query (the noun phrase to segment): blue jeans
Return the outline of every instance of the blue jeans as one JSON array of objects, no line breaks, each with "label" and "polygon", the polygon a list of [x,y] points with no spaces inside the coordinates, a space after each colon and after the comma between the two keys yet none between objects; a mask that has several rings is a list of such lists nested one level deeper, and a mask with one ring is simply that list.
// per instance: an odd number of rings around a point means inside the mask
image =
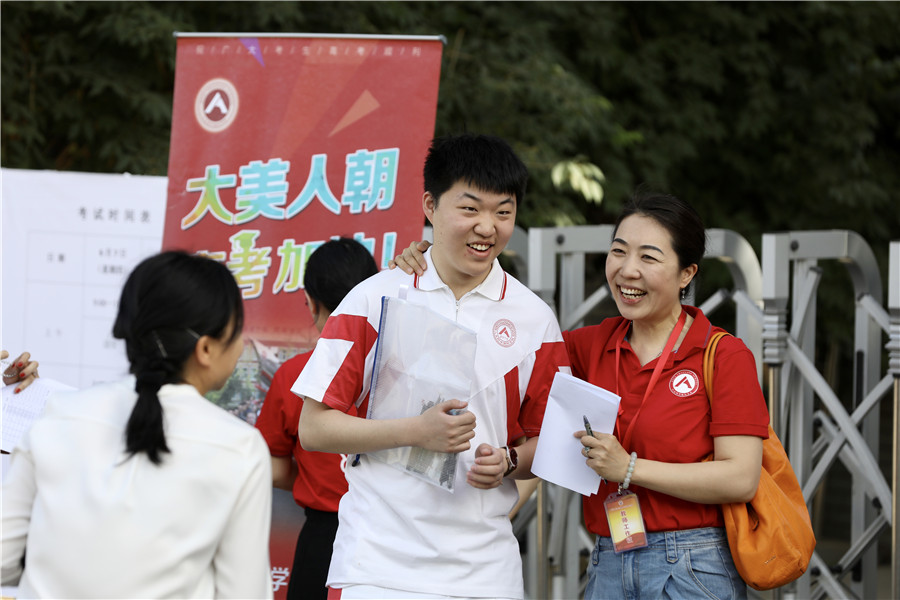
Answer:
[{"label": "blue jeans", "polygon": [[683,599],[696,599],[701,598],[742,600],[747,598],[747,586],[735,569],[724,528],[702,528],[697,529],[652,533],[648,533],[648,547],[616,555],[610,537],[598,537],[588,568],[588,580],[584,600],[596,600],[618,598],[633,600],[654,600],[662,598]]}]

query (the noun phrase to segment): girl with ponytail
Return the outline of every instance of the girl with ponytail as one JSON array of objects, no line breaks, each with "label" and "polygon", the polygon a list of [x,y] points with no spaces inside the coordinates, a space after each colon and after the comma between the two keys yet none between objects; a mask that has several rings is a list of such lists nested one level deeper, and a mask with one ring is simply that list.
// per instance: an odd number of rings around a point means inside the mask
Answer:
[{"label": "girl with ponytail", "polygon": [[23,597],[228,597],[267,598],[272,596],[268,556],[268,539],[271,505],[271,468],[266,445],[257,430],[205,400],[204,395],[225,385],[243,349],[243,311],[241,294],[229,269],[213,260],[172,250],[147,258],[129,275],[122,292],[112,335],[124,341],[132,378],[49,400],[44,414],[13,453],[3,488],[3,585],[18,585]]},{"label": "girl with ponytail", "polygon": [[[243,324],[243,307],[239,290],[229,270],[217,262],[179,252],[167,252],[148,259],[133,272],[126,283],[122,293],[118,315],[113,328],[113,337],[124,340],[138,398],[126,427],[126,448],[130,456],[143,452],[153,464],[160,465],[163,453],[169,452],[164,435],[162,409],[157,395],[161,385],[179,382],[199,374],[191,373],[198,367],[195,352],[204,350],[209,343],[242,349],[244,344],[235,342],[240,338]],[[214,387],[195,385],[201,395],[222,386],[223,380]],[[225,379],[235,367],[232,362]],[[240,352],[231,357],[236,362]]]}]

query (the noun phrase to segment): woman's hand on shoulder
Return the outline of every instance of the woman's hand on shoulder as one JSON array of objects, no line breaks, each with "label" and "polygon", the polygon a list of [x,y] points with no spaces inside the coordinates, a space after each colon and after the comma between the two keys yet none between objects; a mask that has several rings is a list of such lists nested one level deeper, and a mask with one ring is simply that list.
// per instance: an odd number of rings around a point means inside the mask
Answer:
[{"label": "woman's hand on shoulder", "polygon": [[389,269],[399,268],[408,274],[414,274],[421,275],[425,272],[427,265],[424,256],[424,252],[433,244],[424,240],[417,242],[413,242],[391,261],[388,264]]}]

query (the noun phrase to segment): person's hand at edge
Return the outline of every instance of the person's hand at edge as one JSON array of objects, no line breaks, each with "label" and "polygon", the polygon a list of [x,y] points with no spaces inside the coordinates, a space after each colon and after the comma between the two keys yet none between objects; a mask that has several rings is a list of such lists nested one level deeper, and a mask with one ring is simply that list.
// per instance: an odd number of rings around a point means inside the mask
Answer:
[{"label": "person's hand at edge", "polygon": [[[17,384],[14,393],[19,393],[30,385],[38,376],[38,370],[39,362],[30,360],[31,356],[29,352],[24,352],[10,363],[10,365],[2,373],[2,380],[4,385],[12,385]],[[3,349],[0,353],[0,359],[6,360],[9,355],[9,353]]]}]

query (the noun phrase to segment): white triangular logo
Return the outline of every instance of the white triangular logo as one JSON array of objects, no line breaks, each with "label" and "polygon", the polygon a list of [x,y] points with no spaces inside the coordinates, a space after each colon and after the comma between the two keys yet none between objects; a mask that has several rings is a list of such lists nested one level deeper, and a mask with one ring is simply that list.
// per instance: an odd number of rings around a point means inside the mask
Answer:
[{"label": "white triangular logo", "polygon": [[223,116],[228,114],[228,108],[220,92],[216,92],[215,94],[206,107],[204,112],[208,116],[214,109],[218,108]]}]

